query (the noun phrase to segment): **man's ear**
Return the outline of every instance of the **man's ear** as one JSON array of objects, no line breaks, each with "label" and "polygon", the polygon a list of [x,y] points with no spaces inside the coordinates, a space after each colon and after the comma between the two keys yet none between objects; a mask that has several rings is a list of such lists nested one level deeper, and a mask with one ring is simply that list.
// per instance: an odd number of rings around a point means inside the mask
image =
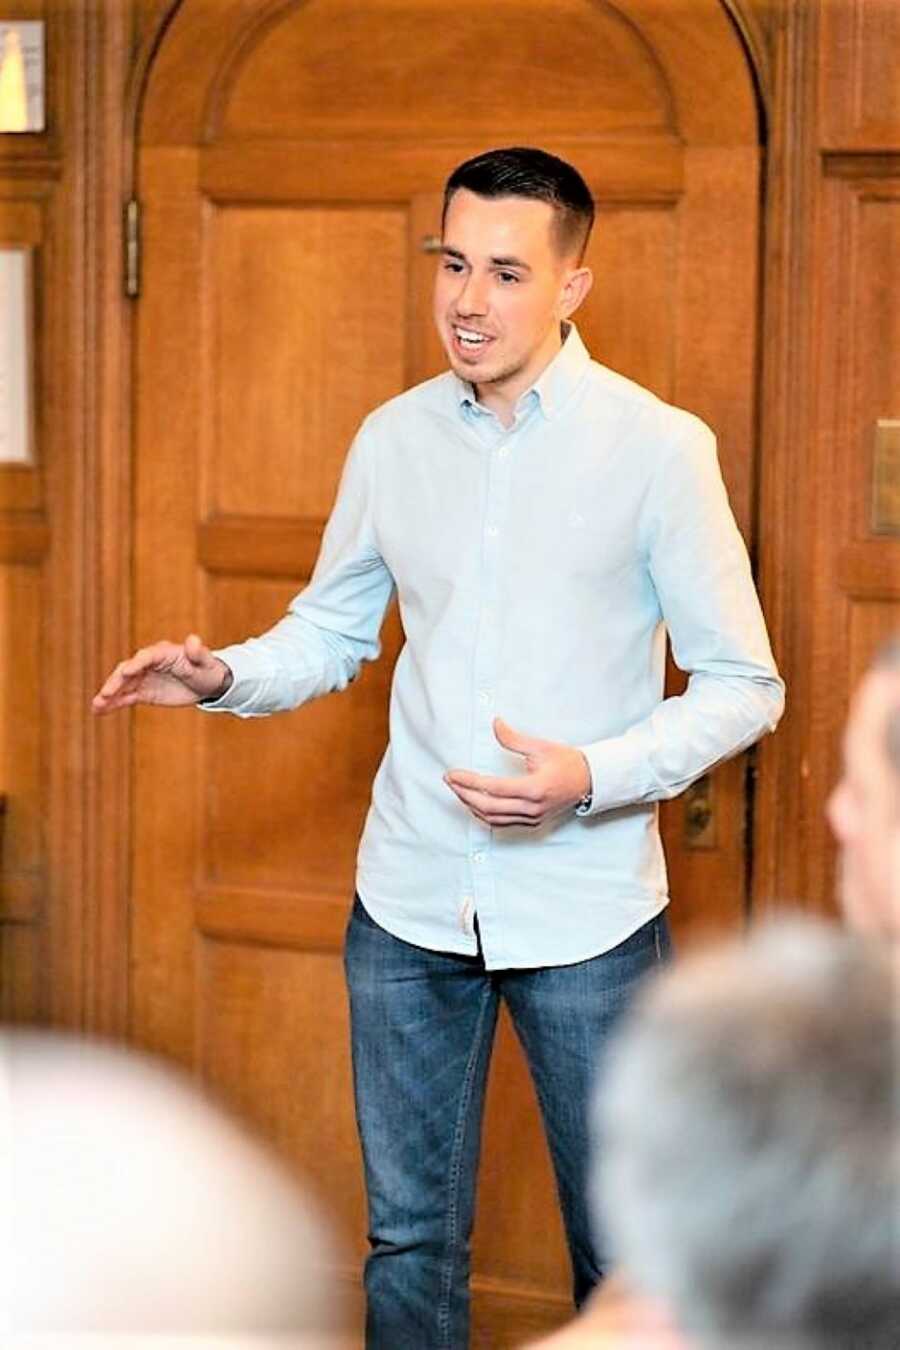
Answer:
[{"label": "man's ear", "polygon": [[590,268],[580,267],[569,274],[561,292],[560,305],[560,318],[565,319],[575,313],[588,294],[593,283],[593,274]]}]

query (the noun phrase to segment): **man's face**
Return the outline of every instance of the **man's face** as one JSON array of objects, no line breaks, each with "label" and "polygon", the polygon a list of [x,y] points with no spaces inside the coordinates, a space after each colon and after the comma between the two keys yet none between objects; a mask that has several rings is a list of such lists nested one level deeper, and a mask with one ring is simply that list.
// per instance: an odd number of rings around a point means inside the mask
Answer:
[{"label": "man's face", "polygon": [[900,939],[900,783],[887,755],[885,740],[888,717],[900,704],[900,676],[893,671],[871,671],[861,683],[854,698],[845,734],[843,773],[828,802],[827,814],[839,847],[839,899],[850,924],[862,931]]},{"label": "man's face", "polygon": [[573,312],[590,285],[590,273],[560,251],[553,209],[547,202],[517,197],[485,198],[460,188],[450,200],[444,225],[442,258],[435,283],[435,323],[454,372],[477,387],[478,394],[489,404],[492,395],[512,402],[534,381],[560,347],[560,321]]}]

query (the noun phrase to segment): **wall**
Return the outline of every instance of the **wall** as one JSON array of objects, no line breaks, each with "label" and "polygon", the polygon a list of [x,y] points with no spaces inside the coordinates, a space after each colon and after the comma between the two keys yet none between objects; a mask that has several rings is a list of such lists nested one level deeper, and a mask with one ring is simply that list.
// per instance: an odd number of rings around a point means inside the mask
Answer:
[{"label": "wall", "polygon": [[839,743],[850,692],[880,641],[899,625],[900,547],[897,536],[873,528],[873,453],[877,418],[900,419],[900,136],[900,8],[890,0],[823,0],[785,5],[773,34],[774,92],[767,213],[768,232],[762,362],[764,397],[760,532],[763,599],[773,638],[789,680],[789,712],[775,738],[762,747],[758,763],[755,896],[759,908],[787,898],[827,912],[834,909],[834,849],[823,815],[824,802],[839,770]]},{"label": "wall", "polygon": [[77,945],[77,897],[81,894],[82,740],[72,705],[82,691],[81,645],[85,383],[84,238],[84,105],[79,95],[78,52],[83,48],[83,17],[77,7],[54,7],[45,0],[19,0],[3,7],[4,18],[45,20],[48,30],[47,63],[53,74],[48,91],[46,133],[0,137],[0,244],[27,244],[33,248],[36,313],[36,456],[33,466],[0,468],[0,789],[6,794],[0,910],[0,1010],[5,1018],[29,1020],[39,1015],[69,1020],[73,1010],[64,949]]},{"label": "wall", "polygon": [[[86,711],[91,689],[129,645],[130,507],[129,357],[132,313],[121,291],[121,210],[130,190],[130,140],[135,102],[166,0],[5,0],[5,18],[44,18],[48,25],[49,125],[45,135],[0,138],[0,241],[36,243],[41,327],[39,455],[34,470],[0,470],[0,790],[7,792],[0,900],[0,1012],[4,1017],[41,1018],[118,1033],[126,1031],[127,889],[129,851],[128,742],[122,721],[92,722]],[[837,742],[850,688],[877,641],[896,621],[900,573],[896,538],[873,534],[869,523],[873,429],[876,418],[900,416],[896,351],[900,102],[893,73],[900,64],[900,9],[889,0],[758,0],[731,5],[758,46],[770,127],[761,376],[763,388],[758,540],[761,585],[773,638],[790,686],[790,711],[778,734],[759,750],[753,893],[759,909],[786,897],[826,910],[832,907],[833,854],[821,814],[824,798],[837,770]]]}]

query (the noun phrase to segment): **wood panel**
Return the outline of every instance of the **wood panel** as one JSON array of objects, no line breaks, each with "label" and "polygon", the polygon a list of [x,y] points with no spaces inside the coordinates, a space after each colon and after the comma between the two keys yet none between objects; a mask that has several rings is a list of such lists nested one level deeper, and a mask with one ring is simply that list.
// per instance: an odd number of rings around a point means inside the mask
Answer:
[{"label": "wood panel", "polygon": [[894,0],[844,0],[840,3],[831,2],[822,4],[822,55],[819,84],[819,103],[823,146],[830,148],[897,148],[900,144],[900,9]]},{"label": "wood panel", "polygon": [[[544,137],[673,129],[674,117],[665,77],[641,31],[612,6],[589,5],[580,0],[555,0],[553,24],[548,25],[541,5],[520,0],[496,0],[489,8],[474,0],[459,0],[451,7],[412,0],[311,0],[277,22],[242,34],[241,54],[224,67],[213,94],[218,106],[207,119],[211,139],[323,136],[365,141],[408,134],[411,114],[434,141],[450,136],[497,144],[520,144],[533,129],[531,107],[540,107]],[[509,98],[509,89],[528,81],[528,104]],[[349,67],[357,77],[349,86],[343,75]],[[598,84],[606,91],[600,103],[594,96]]]},{"label": "wood panel", "polygon": [[[485,1141],[478,1190],[478,1216],[473,1243],[473,1269],[508,1288],[566,1297],[571,1279],[555,1183],[533,1087],[509,1018],[503,1008],[499,1021],[488,1089],[483,1136]],[[528,1161],[511,1176],[508,1163],[515,1158]]]},{"label": "wood panel", "polygon": [[[367,669],[343,696],[312,702],[288,716],[245,722],[223,716],[203,720],[201,781],[207,784],[201,807],[201,876],[211,884],[306,892],[348,900],[353,893],[356,847],[368,805],[372,779],[387,740],[387,700],[399,633],[394,624],[385,633],[386,655]],[[212,640],[236,638],[260,630],[279,618],[303,580],[287,585],[265,581],[224,578],[207,582],[206,629]]]},{"label": "wood panel", "polygon": [[330,955],[207,940],[200,943],[197,954],[197,1062],[205,1081],[222,1094],[271,1141],[288,1160],[304,1159],[303,1175],[323,1198],[357,1253],[361,1253],[365,1230],[364,1204],[352,1103],[347,1002],[339,963]]},{"label": "wood panel", "polygon": [[37,1020],[42,1004],[42,962],[41,935],[38,928],[31,924],[1,923],[0,928],[0,1022],[16,1024],[29,1024]]},{"label": "wood panel", "polygon": [[348,903],[346,890],[334,895],[323,895],[321,890],[301,890],[296,884],[289,890],[274,889],[270,886],[258,888],[245,887],[240,889],[208,885],[198,886],[193,899],[196,928],[207,937],[287,948],[337,953],[341,952],[347,921]]},{"label": "wood panel", "polygon": [[[456,137],[431,145],[414,135],[389,141],[370,141],[365,156],[351,154],[353,147],[336,140],[316,142],[310,140],[221,142],[202,148],[199,177],[204,193],[215,201],[267,203],[304,200],[353,203],[406,201],[420,193],[439,193],[447,176],[459,162],[484,150],[485,141]],[[674,139],[644,136],[613,142],[578,141],[564,137],[540,138],[544,149],[578,163],[587,180],[600,186],[602,200],[669,200],[681,190],[683,175],[683,149]]]},{"label": "wood panel", "polygon": [[214,293],[214,386],[204,399],[213,433],[204,455],[208,481],[208,511],[266,518],[274,516],[327,517],[348,446],[366,413],[404,387],[405,329],[399,320],[397,297],[402,294],[405,275],[406,215],[402,209],[333,209],[312,204],[290,209],[226,207],[216,212],[210,267],[218,280]]},{"label": "wood panel", "polygon": [[[672,400],[675,376],[679,225],[676,203],[656,205],[607,205],[604,201],[602,180],[588,183],[600,204],[586,261],[595,274],[594,286],[577,316],[578,327],[596,359],[653,390],[663,399]],[[652,326],[645,320],[652,313]]]},{"label": "wood panel", "polygon": [[[4,800],[0,824],[0,1016],[16,1022],[33,1021],[41,1014],[43,999],[41,969],[48,882],[47,847],[48,782],[45,763],[50,749],[44,705],[43,645],[47,637],[48,601],[45,574],[52,537],[47,511],[46,461],[50,420],[43,408],[44,374],[51,350],[41,300],[48,278],[46,250],[52,239],[53,182],[41,177],[24,177],[47,167],[49,142],[41,136],[40,167],[33,152],[27,157],[5,137],[0,145],[0,246],[25,246],[33,250],[31,303],[37,339],[33,351],[32,377],[35,406],[35,462],[27,465],[0,465],[0,794]],[[29,5],[11,17],[45,18],[43,8]]]},{"label": "wood panel", "polygon": [[[814,697],[819,717],[836,729],[843,723],[852,689],[882,639],[900,622],[900,537],[875,536],[871,525],[874,429],[878,417],[900,418],[900,317],[893,299],[900,284],[900,178],[838,178],[833,170],[822,184],[823,246],[840,264],[823,273],[821,293],[822,319],[818,349],[821,383],[818,403],[820,468],[832,491],[822,498],[820,561],[814,595],[822,633],[817,645],[822,657]],[[838,736],[830,734],[810,774],[822,804],[839,765]],[[826,826],[819,824],[815,893],[827,898],[833,891],[833,851]],[[878,577],[877,595],[872,596],[874,577]]]},{"label": "wood panel", "polygon": [[[673,110],[670,123],[690,142],[709,144],[740,143],[755,139],[758,124],[752,82],[746,79],[745,56],[725,9],[717,0],[692,0],[691,5],[672,5],[669,0],[625,0],[613,6],[566,0],[549,34],[544,30],[533,65],[515,67],[506,89],[527,90],[548,64],[544,51],[556,52],[557,68],[565,73],[574,60],[584,70],[579,43],[560,47],[557,32],[574,19],[618,49],[629,40],[615,28],[632,28],[631,57],[643,47],[660,74],[666,99]],[[179,6],[154,66],[154,97],[147,107],[142,136],[145,144],[186,144],[219,139],[224,118],[231,135],[237,129],[227,121],[231,91],[241,78],[251,80],[255,51],[269,52],[273,36],[291,22],[303,26],[305,11],[314,22],[336,0],[308,0],[298,15],[290,0],[193,0]],[[439,44],[443,48],[477,16],[480,34],[487,19],[483,8],[470,3],[448,9],[442,0],[423,0],[422,9],[430,15],[427,49]],[[422,57],[409,24],[395,23],[395,15],[410,11],[410,4],[380,2],[366,6],[374,30],[378,21],[395,39],[394,60],[401,61],[400,48],[410,41]],[[633,59],[627,67],[619,66],[598,100],[598,81],[588,81],[578,104],[597,108],[587,134],[607,115],[603,110],[623,97],[610,92],[620,82],[631,84]],[[478,56],[479,88],[501,86],[499,75],[511,69],[503,51],[511,39],[507,30],[493,46],[482,42]],[[546,8],[536,0],[504,0],[501,12],[527,34],[546,21]],[[416,96],[423,92],[415,79],[407,106],[414,125],[427,125],[417,112]],[[185,80],[178,53],[193,48],[192,79]],[[323,42],[310,21],[309,47],[299,46],[301,54]],[[561,75],[551,106],[560,107],[567,78]],[[457,90],[456,66],[445,87]],[[341,88],[340,104],[347,102],[351,86]],[[569,114],[576,122],[582,115],[569,104]],[[594,44],[595,66],[604,59]],[[710,69],[717,70],[718,80],[705,78]],[[485,133],[493,143],[496,123]],[[259,118],[259,108],[251,107],[247,115]],[[272,86],[264,87],[267,101],[272,98]],[[364,65],[360,85],[368,85]],[[332,76],[312,75],[312,81]]]},{"label": "wood panel", "polygon": [[866,671],[873,655],[884,642],[897,634],[900,611],[900,584],[892,597],[879,602],[875,600],[851,603],[848,637],[849,663],[848,676],[848,687],[852,690]]},{"label": "wood panel", "polygon": [[41,563],[47,555],[50,538],[50,531],[46,518],[42,513],[22,511],[0,515],[0,563],[23,563],[33,565]]},{"label": "wood panel", "polygon": [[323,526],[321,519],[279,519],[236,516],[220,516],[201,523],[197,531],[198,562],[205,572],[240,576],[297,578],[311,575],[320,548]]},{"label": "wood panel", "polygon": [[764,747],[761,759],[756,891],[759,906],[786,898],[834,912],[833,846],[822,812],[838,769],[840,733],[853,686],[882,636],[899,625],[900,558],[897,539],[871,532],[872,453],[876,418],[898,416],[900,385],[897,351],[898,192],[900,188],[900,111],[895,74],[900,47],[897,7],[877,0],[823,0],[810,6],[787,6],[777,35],[775,140],[771,164],[766,283],[768,326],[763,358],[767,393],[763,429],[763,585],[793,699],[776,744]]},{"label": "wood panel", "polygon": [[46,785],[43,767],[45,748],[42,717],[41,643],[46,607],[40,571],[25,563],[0,566],[0,788],[5,798],[0,895],[0,918],[34,922],[39,919],[43,900],[46,859],[45,845]]}]

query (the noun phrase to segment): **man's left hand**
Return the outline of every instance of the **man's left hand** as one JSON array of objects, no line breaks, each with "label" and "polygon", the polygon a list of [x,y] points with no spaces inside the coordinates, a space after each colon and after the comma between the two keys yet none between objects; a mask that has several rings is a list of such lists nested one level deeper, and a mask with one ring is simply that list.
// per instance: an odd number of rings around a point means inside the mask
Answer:
[{"label": "man's left hand", "polygon": [[498,717],[493,723],[494,733],[501,746],[525,758],[525,775],[510,778],[483,775],[464,770],[449,770],[443,779],[475,817],[491,827],[517,826],[536,827],[572,809],[591,789],[591,774],[585,755],[575,747],[532,737],[516,731]]}]

